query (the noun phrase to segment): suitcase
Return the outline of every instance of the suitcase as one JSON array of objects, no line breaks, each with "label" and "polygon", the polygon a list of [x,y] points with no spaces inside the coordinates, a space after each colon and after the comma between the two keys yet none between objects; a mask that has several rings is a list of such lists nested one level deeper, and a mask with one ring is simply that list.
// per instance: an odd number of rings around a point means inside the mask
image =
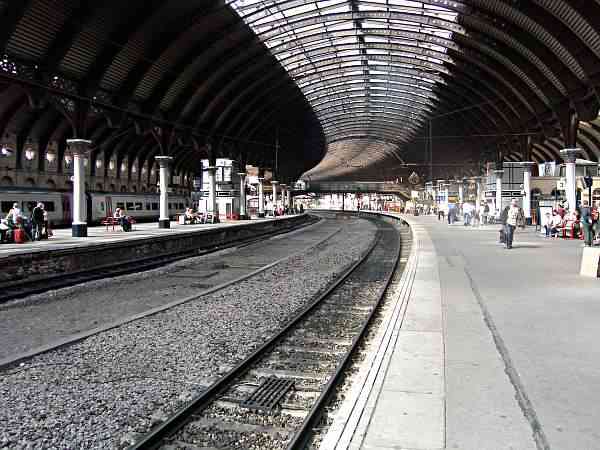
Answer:
[{"label": "suitcase", "polygon": [[27,242],[26,241],[26,235],[25,231],[21,228],[18,228],[14,230],[14,239],[15,243],[19,244]]}]

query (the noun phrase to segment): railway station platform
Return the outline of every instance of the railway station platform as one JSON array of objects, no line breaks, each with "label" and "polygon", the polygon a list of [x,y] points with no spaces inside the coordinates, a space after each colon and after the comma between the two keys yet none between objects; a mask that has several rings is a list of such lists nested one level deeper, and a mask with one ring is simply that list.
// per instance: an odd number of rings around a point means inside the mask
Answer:
[{"label": "railway station platform", "polygon": [[[145,239],[161,236],[170,235],[235,226],[244,226],[248,221],[225,220],[215,224],[194,224],[180,225],[175,221],[171,221],[171,228],[158,228],[157,222],[145,222],[134,224],[132,232],[124,232],[120,225],[110,226],[92,226],[88,228],[88,238],[72,237],[72,228],[60,228],[51,230],[54,235],[50,239],[39,241],[28,241],[22,244],[0,244],[0,257],[48,250],[56,250],[115,242],[124,242],[132,240]],[[256,218],[251,221],[257,221],[274,220],[268,218],[262,219]]]},{"label": "railway station platform", "polygon": [[473,228],[439,222],[432,216],[414,217],[404,216],[413,228],[415,240],[393,308],[385,313],[384,326],[366,351],[368,358],[362,363],[320,449],[410,450],[455,449],[466,450],[599,449],[600,397],[600,349],[597,344],[600,333],[600,280],[578,276],[583,245],[581,241],[543,239],[531,229],[516,232],[512,251],[498,244],[498,225]]},{"label": "railway station platform", "polygon": [[169,229],[159,228],[156,223],[137,223],[131,232],[123,232],[119,226],[111,227],[101,226],[88,228],[88,237],[82,238],[71,237],[71,229],[61,229],[53,230],[54,236],[48,240],[29,242],[22,244],[0,244],[0,262],[2,266],[0,273],[0,284],[6,287],[30,281],[38,282],[46,278],[89,271],[158,258],[177,257],[195,252],[201,252],[230,245],[236,245],[254,239],[293,229],[316,219],[305,214],[271,218],[240,221],[226,221],[216,224],[180,225],[173,221]]}]

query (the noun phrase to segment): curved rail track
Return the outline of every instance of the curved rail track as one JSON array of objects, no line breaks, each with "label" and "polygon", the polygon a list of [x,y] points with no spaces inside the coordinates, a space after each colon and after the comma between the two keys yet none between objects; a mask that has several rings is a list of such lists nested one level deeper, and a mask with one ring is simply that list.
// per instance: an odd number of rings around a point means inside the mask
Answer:
[{"label": "curved rail track", "polygon": [[249,449],[299,449],[306,446],[350,363],[380,304],[398,266],[401,246],[400,234],[394,226],[377,220],[378,234],[370,248],[321,295],[294,317],[280,332],[211,386],[130,448],[135,449]]}]

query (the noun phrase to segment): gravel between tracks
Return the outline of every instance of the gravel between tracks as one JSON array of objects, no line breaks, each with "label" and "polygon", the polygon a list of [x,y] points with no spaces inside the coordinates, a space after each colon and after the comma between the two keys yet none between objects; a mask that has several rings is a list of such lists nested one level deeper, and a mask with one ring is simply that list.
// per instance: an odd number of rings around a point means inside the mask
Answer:
[{"label": "gravel between tracks", "polygon": [[227,371],[275,332],[288,318],[349,265],[368,247],[376,232],[375,225],[364,220],[350,220],[345,223],[344,229],[326,244],[310,252],[290,259],[252,278],[200,299],[91,337],[69,347],[38,356],[17,366],[0,371],[0,420],[3,424],[0,434],[0,447],[13,449],[36,448],[124,448],[181,405]]}]

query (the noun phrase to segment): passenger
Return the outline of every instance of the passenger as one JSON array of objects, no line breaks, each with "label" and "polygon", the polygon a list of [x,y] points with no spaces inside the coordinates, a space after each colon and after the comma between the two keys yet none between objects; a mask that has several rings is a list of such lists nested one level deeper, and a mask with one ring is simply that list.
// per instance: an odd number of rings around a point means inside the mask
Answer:
[{"label": "passenger", "polygon": [[549,220],[546,225],[546,237],[557,237],[559,229],[563,226],[563,221],[559,214],[557,210],[553,210],[552,216]]},{"label": "passenger", "polygon": [[188,222],[186,223],[192,224],[196,222],[196,218],[191,208],[186,208],[184,215],[185,216],[184,223]]},{"label": "passenger", "polygon": [[116,208],[114,215],[114,218],[117,219],[122,228],[125,232],[131,231],[131,226],[130,221],[129,221],[127,216],[125,216],[121,209],[122,208]]},{"label": "passenger", "polygon": [[488,217],[490,212],[490,208],[488,203],[486,202],[483,207],[482,218],[482,223],[483,225],[487,225],[488,221]]},{"label": "passenger", "polygon": [[300,204],[300,214],[303,214],[304,212],[304,208],[303,204]]},{"label": "passenger", "polygon": [[474,209],[474,206],[467,202],[468,203],[464,203],[463,208],[463,212],[464,226],[470,226]]},{"label": "passenger", "polygon": [[593,226],[594,222],[592,214],[592,209],[590,208],[588,200],[584,200],[583,205],[581,209],[581,221],[583,228],[585,243],[586,246],[593,246]]},{"label": "passenger", "polygon": [[32,235],[32,239],[40,241],[42,240],[44,224],[44,205],[40,201],[33,210],[31,216],[32,228],[33,226]]},{"label": "passenger", "polygon": [[507,249],[511,249],[513,242],[514,231],[517,226],[525,228],[525,221],[523,209],[519,207],[516,199],[513,199],[510,206],[504,210],[507,211],[506,216],[505,234],[506,246]]},{"label": "passenger", "polygon": [[8,243],[9,241],[9,233],[11,229],[8,225],[7,220],[2,219],[4,220],[0,220],[0,243]]},{"label": "passenger", "polygon": [[19,207],[18,203],[14,203],[12,207],[9,211],[6,217],[6,220],[11,222],[15,225],[19,223],[19,222],[22,217],[22,212],[20,208]]}]

